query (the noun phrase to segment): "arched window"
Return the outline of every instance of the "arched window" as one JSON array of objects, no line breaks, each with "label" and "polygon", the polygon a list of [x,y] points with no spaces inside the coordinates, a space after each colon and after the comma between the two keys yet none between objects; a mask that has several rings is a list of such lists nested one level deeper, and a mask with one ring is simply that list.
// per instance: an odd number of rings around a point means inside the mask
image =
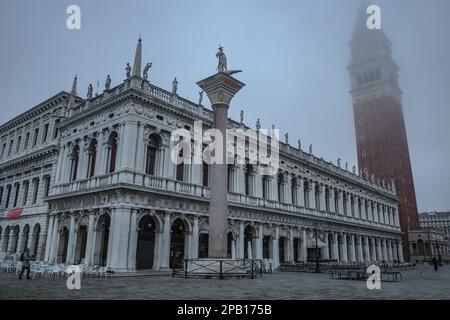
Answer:
[{"label": "arched window", "polygon": [[251,164],[247,164],[246,166],[245,173],[245,194],[248,195],[253,195],[253,182],[252,178],[253,171],[253,167]]},{"label": "arched window", "polygon": [[71,156],[71,160],[70,165],[71,163],[70,172],[70,181],[74,181],[76,179],[77,175],[79,159],[79,154],[80,150],[78,145],[75,145],[72,150]]},{"label": "arched window", "polygon": [[107,168],[107,172],[110,173],[114,172],[116,169],[117,146],[117,144],[118,135],[116,132],[112,132],[109,137],[107,145],[107,163],[108,167]]},{"label": "arched window", "polygon": [[95,169],[97,152],[97,141],[96,139],[92,139],[90,143],[88,149],[88,164],[87,168],[88,168],[87,174],[88,176],[86,177],[93,177],[95,173]]},{"label": "arched window", "polygon": [[149,139],[147,147],[146,170],[146,174],[152,175],[156,175],[157,173],[157,159],[158,149],[160,148],[161,144],[161,139],[159,135],[155,134],[150,134]]}]

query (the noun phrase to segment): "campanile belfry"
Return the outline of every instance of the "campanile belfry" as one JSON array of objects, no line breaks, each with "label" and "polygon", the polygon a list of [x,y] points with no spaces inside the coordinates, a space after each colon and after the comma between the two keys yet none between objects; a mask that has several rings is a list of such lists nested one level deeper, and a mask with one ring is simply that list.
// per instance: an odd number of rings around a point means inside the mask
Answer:
[{"label": "campanile belfry", "polygon": [[359,169],[364,175],[389,182],[394,180],[399,202],[399,216],[401,229],[405,234],[403,238],[403,247],[406,259],[410,258],[407,237],[408,230],[419,228],[419,223],[415,192],[402,105],[402,92],[399,85],[399,69],[392,56],[391,48],[392,44],[385,34],[383,30],[369,30],[366,25],[366,6],[360,9],[350,43],[351,51],[351,61],[348,67],[351,80],[351,91],[353,102],[354,119]]}]

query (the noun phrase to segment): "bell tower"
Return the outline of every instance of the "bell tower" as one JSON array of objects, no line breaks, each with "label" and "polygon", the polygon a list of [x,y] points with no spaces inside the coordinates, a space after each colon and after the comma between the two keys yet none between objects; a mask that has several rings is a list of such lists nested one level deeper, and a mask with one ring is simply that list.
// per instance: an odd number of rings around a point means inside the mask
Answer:
[{"label": "bell tower", "polygon": [[385,34],[383,30],[371,30],[367,28],[366,21],[369,16],[366,12],[366,7],[362,5],[355,25],[350,43],[351,53],[351,61],[348,67],[351,83],[355,129],[359,168],[367,177],[372,175],[386,181],[394,181],[399,201],[399,214],[400,226],[403,233],[403,250],[406,258],[409,259],[409,248],[407,234],[410,229],[419,229],[419,220],[405,125],[402,103],[402,92],[399,85],[399,69],[392,56],[391,48],[392,44]]}]

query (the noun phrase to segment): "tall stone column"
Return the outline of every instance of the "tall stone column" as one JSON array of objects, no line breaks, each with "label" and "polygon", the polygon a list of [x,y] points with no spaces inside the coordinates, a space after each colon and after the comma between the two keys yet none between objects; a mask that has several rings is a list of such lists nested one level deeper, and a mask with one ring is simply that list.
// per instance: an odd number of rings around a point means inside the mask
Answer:
[{"label": "tall stone column", "polygon": [[339,246],[338,239],[338,234],[336,231],[333,236],[334,236],[333,241],[333,259],[339,261],[339,249],[338,244]]},{"label": "tall stone column", "polygon": [[263,257],[263,227],[264,226],[260,225],[258,227],[258,236],[256,240],[256,259],[262,259]]},{"label": "tall stone column", "polygon": [[306,229],[303,229],[302,232],[301,250],[301,259],[303,262],[307,262],[307,240]]},{"label": "tall stone column", "polygon": [[55,262],[57,253],[59,236],[59,218],[55,216],[55,220],[54,221],[52,234],[51,247],[49,259],[50,262]]},{"label": "tall stone column", "polygon": [[162,239],[162,247],[160,261],[161,262],[160,267],[163,268],[169,268],[170,245],[170,241],[171,221],[171,214],[166,212],[164,216],[163,234]]},{"label": "tall stone column", "polygon": [[334,188],[330,186],[329,189],[329,210],[331,213],[335,213],[336,212],[335,203],[335,192]]},{"label": "tall stone column", "polygon": [[244,222],[240,221],[239,223],[239,227],[238,246],[238,254],[237,258],[242,259],[244,258],[245,252],[245,245],[247,245],[245,242],[244,237],[245,239],[244,232]]},{"label": "tall stone column", "polygon": [[288,248],[288,260],[290,263],[294,263],[294,238],[293,229],[290,229],[289,231]]},{"label": "tall stone column", "polygon": [[326,260],[330,259],[329,245],[328,234],[327,232],[325,235],[325,241],[324,239],[325,245],[325,247],[323,251],[323,259],[327,259]]},{"label": "tall stone column", "polygon": [[87,238],[85,256],[85,260],[84,260],[86,265],[90,265],[92,263],[93,253],[94,247],[93,249],[94,241],[94,236],[95,232],[94,227],[95,213],[92,211],[89,215],[88,227],[87,232]]},{"label": "tall stone column", "polygon": [[[46,240],[44,257],[44,261],[47,262],[49,261],[50,252],[52,240],[53,230],[53,225],[55,217],[53,214],[51,217],[50,215],[49,221],[47,225],[46,236]],[[6,251],[6,247],[2,250]]]},{"label": "tall stone column", "polygon": [[279,228],[280,227],[276,226],[274,232],[274,236],[272,240],[272,247],[273,255],[274,265],[276,268],[280,265],[279,256]]},{"label": "tall stone column", "polygon": [[128,263],[129,239],[130,230],[131,208],[119,207],[117,208],[113,208],[111,222],[112,227],[110,232],[114,233],[114,237],[112,239],[111,263],[110,267],[115,270],[120,271],[126,271],[128,268],[127,261]]},{"label": "tall stone column", "polygon": [[198,258],[199,244],[199,223],[198,216],[194,216],[193,219],[193,224],[192,239],[192,243],[191,247],[192,249],[191,254],[191,258],[195,258],[194,259]]},{"label": "tall stone column", "polygon": [[74,258],[75,242],[75,231],[76,227],[75,222],[75,214],[71,212],[70,219],[70,224],[69,235],[67,251],[66,259],[65,263],[73,263]]},{"label": "tall stone column", "polygon": [[326,206],[325,191],[325,187],[323,185],[319,185],[319,204],[320,208],[318,208],[322,211],[326,211]]},{"label": "tall stone column", "polygon": [[357,261],[360,262],[364,262],[363,251],[363,242],[362,236],[358,236],[358,242],[357,251],[358,257]]},{"label": "tall stone column", "polygon": [[367,237],[364,237],[365,243],[364,247],[365,255],[365,261],[368,262],[372,261],[372,258],[370,254],[369,241],[369,237],[365,236]]},{"label": "tall stone column", "polygon": [[356,237],[355,235],[351,235],[351,239],[350,256],[350,260],[351,262],[355,262],[357,261],[356,256]]},{"label": "tall stone column", "polygon": [[342,236],[342,261],[344,262],[348,262],[348,251],[347,240],[347,236],[348,235],[344,234]]},{"label": "tall stone column", "polygon": [[[231,101],[234,96],[245,84],[235,79],[225,72],[219,70],[219,72],[197,83],[207,95],[211,103],[213,111],[213,125],[222,135],[222,155],[221,159],[216,159],[218,163],[211,164],[211,170],[209,216],[209,241],[208,252],[210,258],[227,258],[227,242],[228,220],[228,202],[227,197],[228,193],[226,185],[228,169],[226,158],[226,132],[228,121],[228,109]],[[220,151],[215,153],[220,156]]]},{"label": "tall stone column", "polygon": [[305,207],[304,189],[304,179],[300,177],[298,177],[298,181],[297,196],[297,205],[301,207]]}]

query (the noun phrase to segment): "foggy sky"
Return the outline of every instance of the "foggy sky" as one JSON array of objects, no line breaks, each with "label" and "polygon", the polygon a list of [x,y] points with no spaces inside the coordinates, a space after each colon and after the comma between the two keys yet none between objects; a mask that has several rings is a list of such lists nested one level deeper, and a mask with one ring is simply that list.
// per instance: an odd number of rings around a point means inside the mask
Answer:
[{"label": "foggy sky", "polygon": [[[143,39],[143,63],[154,62],[148,79],[157,86],[170,90],[173,77],[178,77],[178,94],[196,102],[199,90],[195,83],[215,72],[217,64],[215,56],[219,44],[224,46],[229,68],[245,70],[236,77],[247,85],[232,101],[230,112],[233,119],[239,119],[240,109],[245,110],[245,122],[253,127],[258,117],[265,129],[273,124],[280,129],[280,137],[288,131],[292,146],[301,137],[304,150],[313,143],[314,154],[335,163],[338,157],[351,168],[357,161],[349,76],[346,68],[350,60],[349,42],[359,6],[359,0],[239,0],[233,1],[203,0],[182,1],[178,0],[118,1],[94,0],[50,1],[1,0],[0,5],[0,38],[2,46],[0,52],[0,125],[62,90],[70,91],[73,75],[78,74],[78,94],[85,98],[88,84],[100,81],[100,92],[107,74],[111,74],[113,86],[125,80],[125,64],[133,62],[134,52],[139,34]],[[450,210],[450,0],[386,0],[369,2],[382,6],[382,26],[393,45],[393,56],[400,68],[400,85],[403,92],[403,105],[419,210]],[[66,25],[66,8],[72,4],[80,5],[82,14],[81,31],[67,30]]]}]

